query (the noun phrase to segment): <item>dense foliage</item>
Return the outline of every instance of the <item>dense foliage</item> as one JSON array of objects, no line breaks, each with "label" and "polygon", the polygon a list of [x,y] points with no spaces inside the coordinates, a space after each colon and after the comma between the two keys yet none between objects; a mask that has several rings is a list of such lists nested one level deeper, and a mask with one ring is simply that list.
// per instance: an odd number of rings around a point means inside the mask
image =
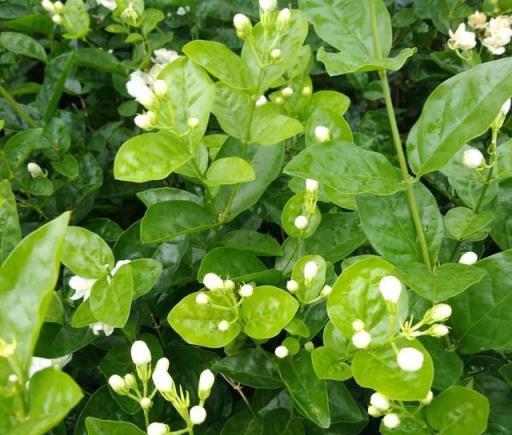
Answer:
[{"label": "dense foliage", "polygon": [[512,124],[508,116],[512,91],[512,58],[507,57],[512,29],[512,0],[278,0],[81,0],[53,1],[1,0],[0,11],[0,434],[140,435],[191,434],[299,435],[372,433],[469,435],[512,433],[512,218]]}]

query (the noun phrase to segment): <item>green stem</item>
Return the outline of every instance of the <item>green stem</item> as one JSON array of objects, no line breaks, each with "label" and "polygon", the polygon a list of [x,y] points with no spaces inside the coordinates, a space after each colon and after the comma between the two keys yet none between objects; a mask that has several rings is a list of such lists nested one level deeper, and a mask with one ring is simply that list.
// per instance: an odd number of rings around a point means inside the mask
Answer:
[{"label": "green stem", "polygon": [[[408,203],[411,214],[418,237],[423,260],[428,269],[432,270],[432,265],[426,239],[421,222],[421,219],[414,194],[413,184],[411,182],[411,177],[408,171],[407,163],[397,123],[391,96],[386,69],[378,71],[383,92],[394,144],[399,162],[403,180],[407,185],[407,195]],[[375,10],[375,0],[370,0],[370,11],[372,23],[372,30],[374,42],[375,54],[378,60],[382,60],[377,21]]]},{"label": "green stem", "polygon": [[5,86],[0,85],[0,94],[7,102],[18,114],[21,118],[27,122],[32,128],[37,128],[38,126],[37,122],[30,116],[12,96],[4,87]]}]

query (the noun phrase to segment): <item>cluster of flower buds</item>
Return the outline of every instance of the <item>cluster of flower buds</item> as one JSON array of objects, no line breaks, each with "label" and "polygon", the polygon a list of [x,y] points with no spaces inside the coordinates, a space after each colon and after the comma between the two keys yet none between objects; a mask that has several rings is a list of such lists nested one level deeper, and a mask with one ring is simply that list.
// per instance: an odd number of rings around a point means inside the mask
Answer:
[{"label": "cluster of flower buds", "polygon": [[304,213],[296,217],[294,221],[294,226],[300,231],[304,231],[309,227],[310,220],[314,213],[316,209],[316,205],[318,198],[318,188],[319,184],[316,180],[310,179],[306,179],[305,183],[306,191],[306,196],[304,205],[303,209]]},{"label": "cluster of flower buds", "polygon": [[352,328],[354,333],[352,337],[352,342],[355,347],[359,349],[363,349],[367,348],[370,344],[372,340],[372,336],[369,332],[365,330],[366,326],[364,322],[359,319],[357,319],[352,322]]},{"label": "cluster of flower buds", "polygon": [[[171,403],[178,413],[185,421],[189,430],[191,426],[201,424],[205,421],[207,416],[204,404],[210,395],[215,381],[215,375],[209,370],[204,370],[200,375],[198,390],[199,404],[190,408],[190,394],[184,391],[182,387],[176,388],[176,384],[169,373],[170,364],[168,358],[159,358],[152,372],[151,366],[152,354],[144,341],[135,341],[131,348],[131,357],[136,369],[138,380],[133,374],[129,373],[122,377],[116,374],[109,377],[109,385],[117,394],[126,396],[138,402],[143,411],[147,414],[153,403],[152,399],[158,390],[163,398]],[[170,433],[169,426],[162,423],[154,422],[149,425],[147,429],[148,435],[164,435]],[[152,379],[155,389],[148,395],[148,383]],[[139,388],[139,380],[143,387]]]},{"label": "cluster of flower buds", "polygon": [[[412,321],[406,321],[402,326],[401,335],[410,340],[411,340],[417,337],[426,335],[436,337],[443,337],[449,333],[449,328],[445,325],[438,322],[445,322],[451,316],[452,312],[450,305],[443,303],[436,305],[427,311],[421,321],[414,325],[413,325]],[[424,330],[420,330],[424,326],[429,326]]]},{"label": "cluster of flower buds", "polygon": [[63,20],[62,12],[64,12],[64,4],[58,0],[54,2],[50,0],[41,0],[41,7],[52,15],[52,21],[56,24],[61,24]]}]

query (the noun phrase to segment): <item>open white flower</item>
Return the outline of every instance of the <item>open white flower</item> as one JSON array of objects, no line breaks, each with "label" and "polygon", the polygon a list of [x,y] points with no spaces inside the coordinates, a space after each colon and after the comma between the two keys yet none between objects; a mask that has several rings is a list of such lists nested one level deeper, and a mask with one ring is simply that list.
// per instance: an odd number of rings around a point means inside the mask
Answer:
[{"label": "open white flower", "polygon": [[476,45],[476,37],[474,32],[466,31],[466,26],[462,22],[454,33],[450,28],[449,33],[450,38],[448,42],[449,47],[454,50],[458,49],[467,50],[473,49]]},{"label": "open white flower", "polygon": [[274,352],[277,358],[282,359],[286,358],[289,354],[289,351],[287,347],[282,345],[277,347],[276,348]]},{"label": "open white flower", "polygon": [[111,272],[111,276],[113,276],[118,272],[120,268],[127,264],[131,263],[131,260],[125,259],[126,260],[121,260],[117,261],[114,267]]},{"label": "open white flower", "polygon": [[470,148],[463,152],[463,164],[469,168],[473,169],[477,169],[485,164],[485,159],[481,151],[475,148]]},{"label": "open white flower", "polygon": [[132,344],[131,349],[131,357],[133,362],[136,366],[140,366],[145,365],[150,363],[152,359],[151,353],[146,343],[141,340],[137,340]]},{"label": "open white flower", "polygon": [[156,64],[165,65],[169,64],[180,57],[178,53],[177,52],[173,50],[169,50],[164,48],[159,48],[161,49],[154,50],[153,53],[152,61]]},{"label": "open white flower", "polygon": [[194,425],[198,425],[201,424],[206,420],[207,414],[205,408],[201,406],[196,405],[189,410],[190,420]]},{"label": "open white flower", "polygon": [[512,36],[512,31],[509,18],[505,16],[499,16],[490,20],[486,28],[485,38],[482,42],[485,47],[493,54],[500,55],[505,52],[505,46],[510,43]]},{"label": "open white flower", "polygon": [[468,265],[474,265],[478,260],[478,256],[475,252],[471,251],[468,251],[463,254],[459,260],[460,265],[461,264]]},{"label": "open white flower", "polygon": [[476,29],[484,29],[486,26],[487,22],[487,18],[486,14],[477,10],[472,14],[468,17],[468,25],[473,28]]},{"label": "open white flower", "polygon": [[356,332],[352,337],[352,342],[356,348],[360,349],[364,349],[368,347],[370,344],[372,340],[371,334],[364,330],[363,330]]},{"label": "open white flower", "polygon": [[415,372],[421,369],[423,365],[424,359],[423,353],[415,348],[407,347],[400,350],[397,356],[397,362],[400,368],[405,371],[410,372]]},{"label": "open white flower", "polygon": [[82,299],[87,300],[90,296],[91,291],[97,279],[90,279],[84,278],[76,275],[71,277],[69,281],[69,287],[74,290],[74,294],[69,298],[72,300],[77,300]]},{"label": "open white flower", "polygon": [[102,332],[106,335],[104,336],[109,336],[113,333],[114,329],[114,327],[105,323],[101,322],[95,322],[97,323],[90,324],[89,327],[92,331],[94,335],[99,335],[101,331]]},{"label": "open white flower", "polygon": [[50,359],[43,358],[37,357],[32,357],[31,363],[29,371],[29,377],[31,377],[37,372],[45,369],[49,367],[53,367],[60,370],[69,363],[72,359],[72,354],[68,354],[58,358]]},{"label": "open white flower", "polygon": [[389,275],[382,278],[379,283],[379,289],[384,300],[389,302],[393,304],[397,303],[400,297],[402,290],[402,285],[400,281],[396,276]]},{"label": "open white flower", "polygon": [[97,0],[97,3],[112,11],[116,9],[117,7],[116,1],[114,0]]}]

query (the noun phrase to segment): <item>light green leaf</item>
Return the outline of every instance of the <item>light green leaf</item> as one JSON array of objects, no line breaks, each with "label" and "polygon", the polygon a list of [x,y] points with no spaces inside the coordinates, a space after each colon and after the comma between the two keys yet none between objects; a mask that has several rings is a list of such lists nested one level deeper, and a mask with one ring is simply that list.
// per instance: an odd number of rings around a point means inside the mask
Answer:
[{"label": "light green leaf", "polygon": [[512,94],[512,82],[508,79],[512,73],[512,59],[507,58],[481,64],[455,76],[442,83],[428,98],[423,108],[422,114],[410,133],[407,142],[407,147],[409,162],[416,175],[421,176],[442,168],[466,144],[472,139],[481,135],[487,131],[494,120],[503,104]]},{"label": "light green leaf", "polygon": [[64,6],[62,26],[66,29],[67,33],[63,35],[69,39],[84,39],[89,31],[90,19],[89,15],[85,7],[83,0],[67,0]]},{"label": "light green leaf", "polygon": [[215,86],[215,102],[213,108],[213,112],[223,131],[229,135],[245,143],[249,137],[253,114],[255,110],[255,103],[247,92],[231,88],[226,84],[218,81]]},{"label": "light green leaf", "polygon": [[256,144],[265,145],[274,145],[295,136],[303,131],[303,127],[301,123],[295,119],[277,112],[275,108],[272,104],[268,104],[256,108],[253,119],[250,125],[250,130],[249,141]]},{"label": "light green leaf", "polygon": [[161,263],[156,260],[148,258],[143,258],[141,259],[136,259],[129,264],[132,273],[133,283],[133,298],[134,300],[142,296],[150,291],[155,286],[159,279],[163,268]]},{"label": "light green leaf", "polygon": [[399,170],[391,165],[389,161],[381,154],[366,150],[347,142],[329,142],[308,147],[296,156],[285,168],[285,173],[303,178],[312,178],[342,194],[350,194],[371,193],[377,195],[390,195],[402,189]]},{"label": "light green leaf", "polygon": [[0,266],[21,239],[21,232],[15,198],[8,180],[0,181]]},{"label": "light green leaf", "polygon": [[489,233],[491,224],[494,218],[494,213],[488,211],[484,211],[476,214],[470,209],[463,207],[456,207],[447,212],[444,222],[447,229],[456,240],[476,241],[485,239]]},{"label": "light green leaf", "polygon": [[116,421],[102,420],[95,418],[91,417],[87,417],[86,420],[87,434],[90,435],[144,435],[145,433],[132,423],[124,421]]},{"label": "light green leaf", "polygon": [[353,135],[349,124],[343,117],[330,108],[317,108],[308,119],[306,130],[306,142],[307,146],[319,143],[318,139],[316,139],[315,132],[316,127],[323,126],[329,129],[332,141],[349,142],[353,142]]},{"label": "light green leaf", "polygon": [[224,278],[229,278],[235,280],[240,280],[245,276],[266,270],[266,265],[252,253],[229,247],[220,247],[211,250],[202,259],[201,264],[197,273],[197,279],[201,282],[207,273],[215,273]]},{"label": "light green leaf", "polygon": [[286,202],[281,215],[281,224],[285,232],[290,236],[296,238],[302,237],[301,238],[306,239],[312,236],[320,225],[322,217],[319,209],[316,205],[313,213],[309,218],[307,227],[302,230],[295,226],[295,220],[300,216],[307,216],[306,208],[307,202],[305,191],[292,197]]},{"label": "light green leaf", "polygon": [[0,35],[0,44],[6,49],[14,53],[34,58],[46,63],[47,59],[47,56],[43,46],[37,41],[31,37],[22,33],[10,32],[2,32]]},{"label": "light green leaf", "polygon": [[320,379],[327,379],[339,381],[344,381],[352,377],[352,371],[350,365],[341,359],[339,353],[332,347],[323,346],[313,350],[312,355],[312,362],[316,376]]},{"label": "light green leaf", "polygon": [[116,156],[114,164],[114,176],[119,180],[135,182],[143,182],[163,179],[192,159],[192,155],[190,154],[184,141],[180,138],[169,132],[161,132],[143,134],[130,139],[121,146]]},{"label": "light green leaf", "polygon": [[[321,290],[324,286],[326,277],[326,263],[324,259],[317,255],[309,255],[300,258],[295,264],[293,269],[291,278],[296,281],[298,285],[297,294],[298,299],[304,303],[309,303],[320,295]],[[317,272],[315,276],[311,281],[307,282],[304,276],[305,265],[310,262],[314,262],[317,266]]]},{"label": "light green leaf", "polygon": [[250,163],[243,159],[238,157],[229,157],[223,158],[214,161],[208,169],[206,176],[206,181],[209,186],[216,186],[238,184],[246,183],[255,180],[256,176],[255,172]]}]

